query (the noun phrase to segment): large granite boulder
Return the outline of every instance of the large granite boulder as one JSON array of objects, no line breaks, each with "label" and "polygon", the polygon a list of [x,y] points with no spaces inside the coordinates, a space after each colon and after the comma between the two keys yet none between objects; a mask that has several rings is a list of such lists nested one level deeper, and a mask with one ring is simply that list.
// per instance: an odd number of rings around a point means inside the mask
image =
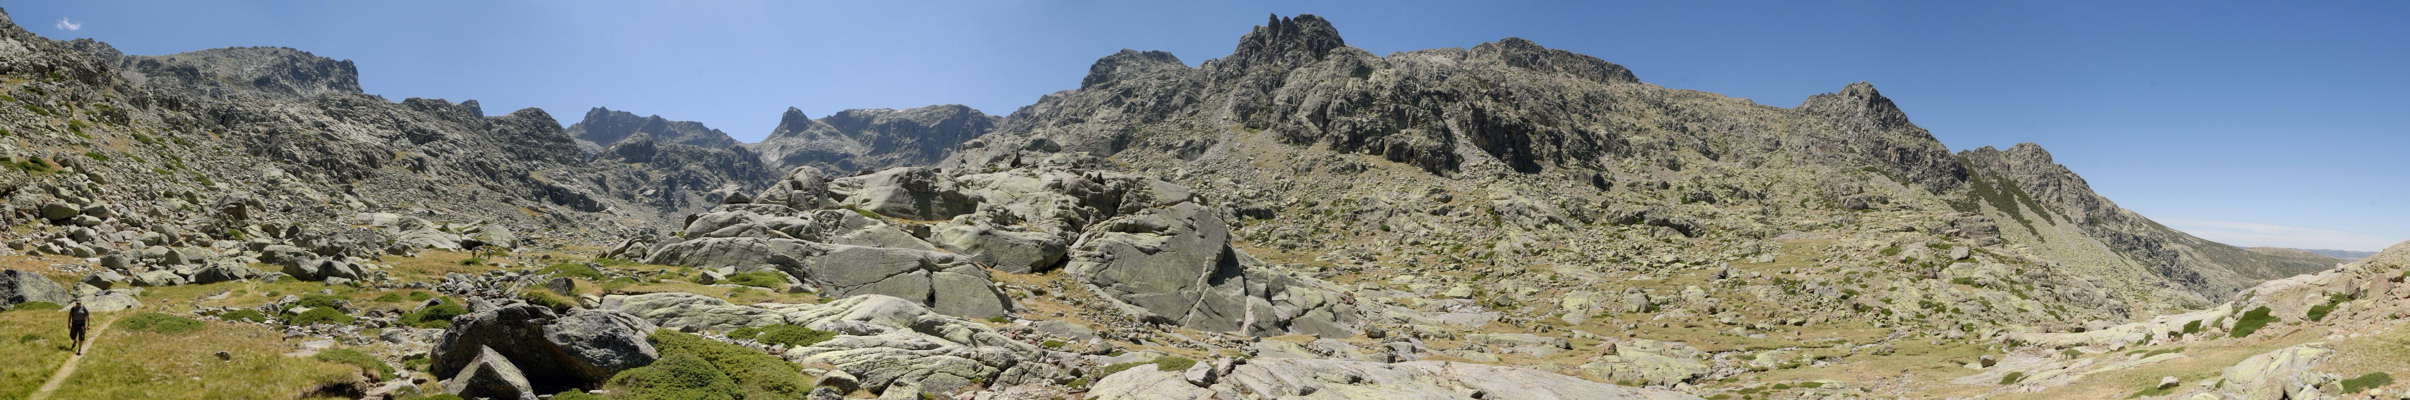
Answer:
[{"label": "large granite boulder", "polygon": [[483,398],[501,400],[535,399],[534,389],[520,368],[490,347],[479,346],[466,368],[449,380],[443,382],[441,388],[443,393],[469,398]]},{"label": "large granite boulder", "polygon": [[1205,330],[1238,332],[1254,335],[1274,335],[1291,331],[1322,336],[1352,336],[1362,316],[1344,296],[1309,283],[1303,279],[1256,266],[1259,262],[1231,247],[1229,230],[1218,210],[1193,203],[1182,203],[1171,207],[1149,210],[1104,221],[1086,233],[1068,268],[1069,274],[1137,318]]},{"label": "large granite boulder", "polygon": [[30,272],[19,270],[0,270],[0,306],[11,306],[27,302],[47,302],[65,306],[73,300],[68,291],[56,282],[46,277]]},{"label": "large granite boulder", "polygon": [[725,331],[748,326],[787,324],[840,333],[835,339],[787,350],[785,357],[799,362],[829,364],[857,379],[861,387],[882,393],[892,386],[911,386],[938,392],[979,382],[1010,384],[1027,377],[1061,375],[1049,366],[1026,362],[1043,357],[1046,351],[1011,338],[986,325],[939,313],[912,301],[883,295],[852,296],[825,304],[792,304],[766,303],[750,306],[734,305],[706,296],[683,293],[661,293],[628,296],[618,295],[604,297],[601,307],[645,318],[667,327],[689,327],[711,331]]},{"label": "large granite boulder", "polygon": [[548,393],[575,388],[594,388],[618,372],[651,364],[659,354],[644,337],[657,327],[644,319],[616,311],[579,309],[562,316],[547,307],[523,304],[511,304],[456,317],[433,351],[431,370],[439,378],[451,379],[478,360],[480,348],[489,347],[525,372],[527,381],[540,392]]},{"label": "large granite boulder", "polygon": [[985,318],[1005,315],[1011,308],[1009,300],[993,286],[987,272],[960,255],[912,249],[818,243],[804,240],[750,237],[696,239],[664,246],[650,258],[652,263],[707,268],[733,267],[743,271],[771,269],[785,272],[829,295],[838,297],[871,294],[898,297],[928,306],[943,314],[974,318]]}]

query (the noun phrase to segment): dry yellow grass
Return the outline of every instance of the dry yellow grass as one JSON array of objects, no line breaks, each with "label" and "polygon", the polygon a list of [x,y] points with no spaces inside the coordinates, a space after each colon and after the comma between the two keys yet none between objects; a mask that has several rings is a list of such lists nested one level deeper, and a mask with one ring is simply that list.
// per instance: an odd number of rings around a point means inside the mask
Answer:
[{"label": "dry yellow grass", "polygon": [[23,399],[38,388],[71,354],[70,343],[66,329],[66,313],[58,310],[20,310],[0,313],[0,399]]},{"label": "dry yellow grass", "polygon": [[[80,366],[50,397],[61,399],[280,399],[301,398],[327,385],[360,380],[359,368],[309,359],[282,356],[295,348],[276,332],[258,325],[208,322],[200,331],[170,334],[115,330],[106,333],[91,347]],[[222,350],[231,354],[233,359],[221,362],[214,354]]]}]

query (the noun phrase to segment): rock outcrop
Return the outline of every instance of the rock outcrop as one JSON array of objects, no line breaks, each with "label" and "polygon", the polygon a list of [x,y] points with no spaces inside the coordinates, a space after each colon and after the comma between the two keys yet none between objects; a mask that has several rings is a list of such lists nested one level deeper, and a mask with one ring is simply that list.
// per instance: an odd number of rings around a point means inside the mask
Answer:
[{"label": "rock outcrop", "polygon": [[430,372],[442,379],[491,382],[493,377],[479,377],[465,374],[492,354],[504,359],[495,366],[510,366],[522,372],[524,383],[541,393],[553,393],[570,388],[591,389],[621,371],[650,364],[660,356],[644,336],[656,329],[652,322],[618,311],[577,309],[564,315],[546,307],[522,304],[511,304],[475,312],[455,318],[433,350]]},{"label": "rock outcrop", "polygon": [[863,109],[847,110],[816,120],[809,118],[799,110],[791,108],[784,113],[779,124],[762,142],[748,145],[759,153],[765,164],[777,170],[808,166],[840,174],[881,170],[897,167],[932,165],[950,155],[958,145],[994,130],[997,118],[962,105],[941,105],[900,110],[888,109]]}]

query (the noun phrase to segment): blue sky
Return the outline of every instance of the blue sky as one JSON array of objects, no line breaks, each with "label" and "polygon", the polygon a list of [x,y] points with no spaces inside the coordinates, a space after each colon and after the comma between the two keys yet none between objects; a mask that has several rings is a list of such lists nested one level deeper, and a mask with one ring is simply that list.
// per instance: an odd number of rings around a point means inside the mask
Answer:
[{"label": "blue sky", "polygon": [[1463,47],[1514,35],[1626,65],[1648,84],[1721,93],[1784,107],[1855,81],[1870,81],[1954,149],[2039,142],[2119,204],[2180,229],[2232,244],[2375,250],[2410,236],[2410,74],[2410,1],[2341,1],[2302,7],[2226,2],[1731,2],[1571,3],[1510,1],[1445,3],[1252,1],[1198,3],[1149,1],[824,2],[359,2],[13,1],[3,5],[17,23],[48,38],[98,38],[132,54],[162,54],[225,46],[288,46],[358,63],[366,91],[391,98],[479,99],[491,113],[541,106],[569,124],[594,105],[705,123],[748,142],[762,138],[790,105],[820,117],[841,109],[963,104],[1004,115],[1046,93],[1074,88],[1091,61],[1123,48],[1172,51],[1191,65],[1229,53],[1239,36],[1271,14],[1313,13],[1332,19],[1349,44],[1380,54],[1428,48]]}]

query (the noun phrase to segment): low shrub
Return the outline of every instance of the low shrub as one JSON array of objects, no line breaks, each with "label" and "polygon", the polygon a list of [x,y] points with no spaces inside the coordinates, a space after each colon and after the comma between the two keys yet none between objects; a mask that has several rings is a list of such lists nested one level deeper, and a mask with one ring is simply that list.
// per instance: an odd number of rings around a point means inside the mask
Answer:
[{"label": "low shrub", "polygon": [[182,317],[154,312],[143,312],[123,318],[117,325],[131,331],[171,334],[196,331],[201,329],[205,326],[199,321]]},{"label": "low shrub", "polygon": [[2341,381],[2342,392],[2346,394],[2360,393],[2368,389],[2383,387],[2394,382],[2387,372],[2372,372],[2357,377]]},{"label": "low shrub", "polygon": [[217,315],[221,320],[259,323],[268,321],[269,317],[263,313],[255,310],[245,309],[223,312]]},{"label": "low shrub", "polygon": [[561,262],[539,269],[536,273],[547,274],[556,277],[565,277],[585,279],[591,281],[599,281],[605,279],[605,275],[594,267],[584,263],[572,262]]},{"label": "low shrub", "polygon": [[763,288],[776,289],[787,283],[784,273],[775,271],[764,270],[736,274],[728,276],[725,283]]},{"label": "low shrub", "polygon": [[2020,372],[2011,372],[2002,378],[1999,382],[2000,385],[2009,385],[2021,382],[2025,377],[2024,373]]},{"label": "low shrub", "polygon": [[568,297],[544,288],[530,288],[521,292],[518,298],[531,304],[548,307],[558,311],[566,311],[575,307],[577,303]]},{"label": "low shrub", "polygon": [[2263,306],[2246,312],[2243,316],[2237,319],[2230,333],[2230,337],[2237,338],[2247,337],[2268,324],[2275,321],[2274,317],[2270,315],[2272,311],[2269,307]]},{"label": "low shrub", "polygon": [[444,328],[449,327],[449,321],[457,316],[467,314],[468,310],[457,301],[449,298],[445,298],[437,301],[437,304],[407,313],[401,316],[400,322],[405,325],[420,328]]},{"label": "low shrub", "polygon": [[790,347],[801,347],[808,346],[832,339],[836,336],[835,332],[823,331],[790,324],[767,325],[769,326],[739,328],[730,332],[728,337],[738,339],[750,339],[767,344],[780,345]]},{"label": "low shrub", "polygon": [[655,364],[626,371],[612,378],[607,388],[630,399],[732,399],[799,398],[809,393],[812,387],[797,365],[754,349],[664,329],[647,335],[662,356]]}]

